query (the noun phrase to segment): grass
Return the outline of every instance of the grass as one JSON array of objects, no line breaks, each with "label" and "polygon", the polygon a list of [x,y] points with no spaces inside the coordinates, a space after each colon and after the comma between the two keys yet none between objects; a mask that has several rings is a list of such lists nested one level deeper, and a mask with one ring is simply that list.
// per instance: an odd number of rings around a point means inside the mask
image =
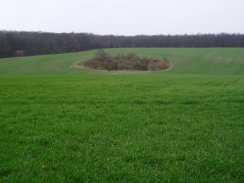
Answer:
[{"label": "grass", "polygon": [[[183,48],[179,49],[175,48],[167,48],[163,49],[157,48],[135,48],[133,49],[107,49],[106,51],[111,54],[114,55],[121,53],[124,54],[133,52],[141,56],[151,57],[160,59],[167,58],[170,62],[174,64],[174,68],[168,73],[183,74],[192,74],[231,75],[243,75],[244,71],[244,48],[213,48],[203,49]],[[91,51],[63,54],[49,55],[25,57],[13,58],[0,59],[0,75],[60,75],[75,74],[82,75],[88,72],[85,70],[75,69],[71,67],[74,62],[78,62],[82,60],[86,60],[93,57],[95,53],[95,50]]]},{"label": "grass", "polygon": [[[92,57],[95,51],[76,53],[17,58],[0,59],[0,182],[244,182],[244,176],[244,146],[243,142],[244,138],[244,87],[243,49],[213,49],[133,49],[137,54],[162,58],[166,56],[174,64],[174,68],[168,72],[132,73],[99,72],[79,69],[71,67],[74,62]],[[108,49],[111,54],[132,52],[130,49]]]}]

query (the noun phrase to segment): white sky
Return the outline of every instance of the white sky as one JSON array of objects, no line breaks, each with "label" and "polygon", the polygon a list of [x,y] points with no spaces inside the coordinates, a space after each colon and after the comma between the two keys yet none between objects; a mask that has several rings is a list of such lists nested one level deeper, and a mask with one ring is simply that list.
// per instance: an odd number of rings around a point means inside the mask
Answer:
[{"label": "white sky", "polygon": [[131,35],[142,34],[176,34],[217,33],[244,33],[244,0],[0,0],[0,30],[13,30],[36,31],[61,32],[86,32],[100,34]]}]

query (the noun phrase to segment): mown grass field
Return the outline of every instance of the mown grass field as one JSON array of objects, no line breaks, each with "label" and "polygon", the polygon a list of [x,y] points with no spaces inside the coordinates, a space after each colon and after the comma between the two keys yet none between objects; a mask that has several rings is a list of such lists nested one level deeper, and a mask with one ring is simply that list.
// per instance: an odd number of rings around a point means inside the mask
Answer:
[{"label": "mown grass field", "polygon": [[53,55],[0,59],[0,182],[244,182],[244,52],[244,48],[226,49],[215,48],[203,49],[144,49],[107,49],[112,54],[134,52],[140,55],[159,58],[167,57],[173,65],[172,70],[146,73],[111,72],[84,70],[72,67],[75,62],[84,60],[93,56],[94,51]]}]

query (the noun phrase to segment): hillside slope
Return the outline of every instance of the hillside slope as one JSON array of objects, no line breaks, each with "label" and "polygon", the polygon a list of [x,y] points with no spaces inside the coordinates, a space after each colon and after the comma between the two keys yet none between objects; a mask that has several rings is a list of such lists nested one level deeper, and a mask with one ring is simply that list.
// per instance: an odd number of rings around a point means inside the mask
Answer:
[{"label": "hillside slope", "polygon": [[243,156],[244,152],[244,86],[243,49],[107,49],[110,53],[114,54],[132,51],[142,55],[162,58],[167,57],[175,65],[171,70],[145,73],[112,72],[84,70],[71,67],[75,62],[83,60],[93,56],[94,51],[55,55],[47,55],[31,57],[0,59],[0,182],[132,182],[240,182],[244,182]]},{"label": "hillside slope", "polygon": [[[196,49],[178,48],[169,48],[165,49],[159,48],[136,48],[134,49],[107,49],[108,52],[112,54],[125,53],[134,52],[140,55],[151,57],[161,58],[166,58],[172,63],[174,67],[167,73],[201,74],[209,74],[240,75],[244,74],[244,48],[200,48]],[[80,52],[63,54],[48,55],[25,57],[21,57],[0,59],[0,75],[19,74],[66,74],[80,74],[89,71],[86,71],[70,67],[75,63],[73,62],[81,61],[91,57],[94,55],[95,51],[88,51],[84,52]]]}]

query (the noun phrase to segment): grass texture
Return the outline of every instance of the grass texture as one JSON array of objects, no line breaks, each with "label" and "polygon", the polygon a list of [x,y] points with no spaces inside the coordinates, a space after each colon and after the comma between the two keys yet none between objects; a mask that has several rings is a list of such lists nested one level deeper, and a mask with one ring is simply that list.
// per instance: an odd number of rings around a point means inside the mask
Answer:
[{"label": "grass texture", "polygon": [[143,73],[94,71],[71,67],[76,62],[90,58],[94,55],[95,51],[53,55],[0,59],[0,182],[244,182],[244,176],[244,82],[244,49],[230,49],[211,48],[207,49],[143,49],[107,49],[111,54],[135,52],[140,55],[158,58],[167,58],[173,65],[172,70]]}]

